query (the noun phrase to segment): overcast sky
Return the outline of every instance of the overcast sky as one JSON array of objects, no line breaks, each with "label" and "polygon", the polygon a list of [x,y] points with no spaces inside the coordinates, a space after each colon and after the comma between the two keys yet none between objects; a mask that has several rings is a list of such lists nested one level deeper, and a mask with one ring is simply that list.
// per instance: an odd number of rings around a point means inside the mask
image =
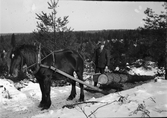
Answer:
[{"label": "overcast sky", "polygon": [[[138,27],[143,25],[142,19],[145,17],[144,11],[147,7],[152,9],[157,13],[159,13],[164,10],[162,6],[163,2],[108,2],[104,1],[99,2],[93,1],[78,1],[60,0],[58,5],[60,6],[57,8],[58,16],[69,16],[69,22],[68,26],[74,29],[74,31],[83,30],[92,30],[115,29],[135,29]],[[0,0],[0,33],[23,33],[32,32],[37,29],[36,28],[36,23],[37,21],[35,13],[41,13],[41,11],[47,12],[47,13],[51,12],[48,8],[48,4],[46,3],[50,1],[51,0]]]}]

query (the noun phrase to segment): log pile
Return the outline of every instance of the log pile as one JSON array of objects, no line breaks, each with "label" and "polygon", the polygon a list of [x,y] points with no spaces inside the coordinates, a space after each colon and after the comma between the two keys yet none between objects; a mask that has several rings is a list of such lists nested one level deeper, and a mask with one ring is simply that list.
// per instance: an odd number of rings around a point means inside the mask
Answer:
[{"label": "log pile", "polygon": [[95,76],[94,81],[97,81],[98,83],[98,87],[105,86],[109,86],[122,84],[127,83],[132,83],[141,81],[145,81],[154,79],[154,76],[138,75],[133,75],[122,73],[103,73],[105,74],[100,74]]}]

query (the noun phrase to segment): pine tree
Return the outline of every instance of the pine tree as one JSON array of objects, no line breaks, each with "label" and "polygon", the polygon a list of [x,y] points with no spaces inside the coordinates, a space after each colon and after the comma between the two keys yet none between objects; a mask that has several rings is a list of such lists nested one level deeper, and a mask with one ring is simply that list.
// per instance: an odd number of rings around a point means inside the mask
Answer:
[{"label": "pine tree", "polygon": [[[148,16],[144,19],[142,20],[145,22],[144,27],[140,27],[139,29],[144,31],[142,32],[146,32],[151,35],[149,42],[146,42],[150,44],[151,50],[148,50],[150,54],[151,53],[158,54],[156,55],[159,61],[160,64],[161,62],[163,66],[164,65],[166,73],[165,75],[165,79],[167,79],[167,33],[166,35],[167,29],[167,2],[166,2],[161,6],[163,6],[165,10],[160,12],[162,13],[160,14],[156,14],[152,9],[148,8],[146,9],[144,13]],[[165,63],[162,63],[163,59]]]},{"label": "pine tree", "polygon": [[71,33],[72,29],[67,27],[68,22],[69,24],[68,17],[68,16],[61,17],[57,17],[57,11],[58,3],[59,1],[56,2],[55,0],[50,0],[50,2],[47,2],[49,7],[47,8],[53,11],[52,12],[48,14],[42,11],[42,12],[38,14],[36,13],[37,18],[35,19],[39,20],[37,22],[37,37],[38,41],[42,43],[46,47],[52,50],[63,48],[68,46],[70,44],[68,43],[67,45],[67,39],[72,41],[76,39],[71,38],[73,34]]}]

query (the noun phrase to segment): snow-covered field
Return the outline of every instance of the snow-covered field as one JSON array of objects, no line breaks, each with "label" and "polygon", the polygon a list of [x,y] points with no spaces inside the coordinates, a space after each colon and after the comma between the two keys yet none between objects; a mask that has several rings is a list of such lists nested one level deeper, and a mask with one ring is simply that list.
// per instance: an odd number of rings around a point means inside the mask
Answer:
[{"label": "snow-covered field", "polygon": [[[92,93],[85,91],[85,103],[80,103],[76,104],[79,97],[79,89],[77,86],[77,95],[75,99],[71,101],[66,101],[66,98],[70,95],[71,86],[59,87],[51,87],[51,93],[52,105],[50,109],[42,111],[38,107],[41,98],[41,94],[40,89],[38,83],[34,83],[30,82],[25,85],[25,87],[21,89],[21,91],[17,90],[12,82],[6,79],[0,79],[0,118],[14,118],[12,117],[19,118],[53,118],[51,117],[58,118],[87,118],[110,117],[154,117],[152,116],[159,117],[163,117],[167,116],[167,81],[160,79],[156,82],[152,80],[148,83],[143,84],[130,89],[119,92],[111,93],[105,96],[99,93]],[[146,75],[151,72],[142,71],[141,69],[137,70],[138,69],[134,70]],[[73,108],[66,107],[62,108],[63,105],[69,105],[74,103]]]}]

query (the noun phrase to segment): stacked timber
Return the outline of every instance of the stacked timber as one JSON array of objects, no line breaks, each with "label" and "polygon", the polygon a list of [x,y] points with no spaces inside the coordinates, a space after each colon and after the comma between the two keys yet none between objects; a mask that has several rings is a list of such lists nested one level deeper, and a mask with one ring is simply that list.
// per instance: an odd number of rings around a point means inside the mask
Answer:
[{"label": "stacked timber", "polygon": [[113,83],[123,83],[132,82],[145,81],[149,80],[154,79],[154,76],[150,76],[138,75],[131,75],[127,73],[128,74],[120,73],[106,73],[98,75],[97,82],[98,80],[98,86],[103,85],[103,86],[107,86]]},{"label": "stacked timber", "polygon": [[104,73],[106,74],[101,74],[98,78],[98,83],[101,84],[105,85],[103,84],[107,85],[113,82],[118,83],[125,83],[127,80],[128,82],[128,80],[130,77],[130,75],[123,74],[111,73]]}]

